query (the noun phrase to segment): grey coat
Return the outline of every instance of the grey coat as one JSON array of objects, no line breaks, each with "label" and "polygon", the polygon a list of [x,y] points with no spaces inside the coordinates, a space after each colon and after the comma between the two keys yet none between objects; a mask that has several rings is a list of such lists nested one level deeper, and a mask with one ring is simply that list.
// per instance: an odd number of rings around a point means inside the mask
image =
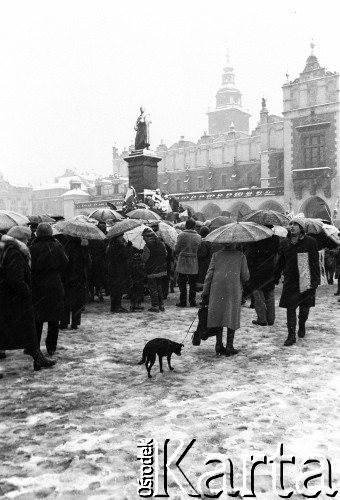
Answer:
[{"label": "grey coat", "polygon": [[249,272],[245,255],[238,250],[224,249],[213,254],[208,271],[206,276],[202,295],[209,296],[208,319],[207,327],[226,327],[235,330],[240,329],[240,316],[242,293],[242,283],[249,279]]},{"label": "grey coat", "polygon": [[178,237],[175,248],[175,252],[178,256],[178,260],[176,269],[177,273],[193,275],[198,274],[198,262],[197,253],[202,240],[201,236],[194,230],[184,230]]}]

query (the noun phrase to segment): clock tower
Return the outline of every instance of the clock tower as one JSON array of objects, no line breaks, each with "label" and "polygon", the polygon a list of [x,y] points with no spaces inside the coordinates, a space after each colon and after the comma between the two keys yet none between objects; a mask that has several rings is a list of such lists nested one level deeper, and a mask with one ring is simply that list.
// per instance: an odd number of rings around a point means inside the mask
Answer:
[{"label": "clock tower", "polygon": [[250,114],[244,111],[242,107],[242,95],[235,84],[235,75],[233,72],[233,68],[230,64],[230,57],[228,51],[227,58],[227,65],[224,67],[222,77],[222,85],[216,95],[216,110],[207,112],[209,123],[209,134],[213,136],[220,135],[228,132],[231,125],[233,123],[236,132],[243,132],[249,135],[249,120]]}]

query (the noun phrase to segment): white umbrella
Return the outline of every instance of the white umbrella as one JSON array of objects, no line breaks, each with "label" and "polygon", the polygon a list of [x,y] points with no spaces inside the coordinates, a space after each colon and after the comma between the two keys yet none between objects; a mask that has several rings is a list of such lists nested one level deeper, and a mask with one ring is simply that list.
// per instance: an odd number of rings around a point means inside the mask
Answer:
[{"label": "white umbrella", "polygon": [[30,222],[28,218],[29,217],[27,217],[16,212],[5,210],[0,210],[0,230],[7,230],[11,228],[12,227],[20,225],[26,225]]},{"label": "white umbrella", "polygon": [[158,226],[160,235],[165,243],[173,250],[174,250],[177,241],[178,235],[178,234],[175,228],[161,221],[160,221]]},{"label": "white umbrella", "polygon": [[278,226],[274,225],[272,229],[274,235],[281,237],[287,237],[288,233],[288,231],[285,227],[281,226]]},{"label": "white umbrella", "polygon": [[134,247],[138,249],[143,249],[145,245],[145,242],[142,236],[143,231],[147,228],[147,226],[143,224],[139,226],[138,226],[131,230],[124,233],[124,238],[127,242],[131,242]]},{"label": "white umbrella", "polygon": [[340,244],[340,236],[339,238],[340,233],[340,229],[339,229],[333,225],[323,223],[323,225],[322,229],[329,238],[333,240],[336,244]]}]

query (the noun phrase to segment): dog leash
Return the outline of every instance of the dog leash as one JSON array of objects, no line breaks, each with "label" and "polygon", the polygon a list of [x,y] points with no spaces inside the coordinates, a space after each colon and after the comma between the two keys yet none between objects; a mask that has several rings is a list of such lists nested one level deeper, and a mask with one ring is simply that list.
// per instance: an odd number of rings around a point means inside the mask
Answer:
[{"label": "dog leash", "polygon": [[188,330],[182,342],[182,344],[184,344],[184,340],[185,340],[191,328],[195,321],[198,316],[198,312],[199,312],[198,310],[193,320],[190,325]]}]

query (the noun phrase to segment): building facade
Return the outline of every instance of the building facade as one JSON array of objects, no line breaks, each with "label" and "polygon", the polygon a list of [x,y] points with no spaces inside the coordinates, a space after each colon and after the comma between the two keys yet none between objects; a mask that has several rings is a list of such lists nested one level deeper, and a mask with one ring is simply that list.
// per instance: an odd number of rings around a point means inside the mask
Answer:
[{"label": "building facade", "polygon": [[9,182],[5,180],[3,175],[0,171],[0,210],[8,210],[20,213],[24,215],[30,215],[32,212],[32,187],[20,187],[12,186]]},{"label": "building facade", "polygon": [[[156,154],[163,159],[159,162],[158,175],[159,187],[165,193],[175,195],[184,206],[199,214],[203,219],[226,213],[237,215],[246,213],[253,209],[270,208],[283,212],[304,212],[307,217],[337,218],[339,199],[340,179],[337,167],[339,155],[339,74],[330,72],[320,66],[311,43],[311,51],[304,69],[294,81],[286,81],[283,85],[283,117],[268,113],[266,100],[262,99],[259,121],[255,129],[249,133],[249,114],[242,108],[242,95],[235,83],[235,75],[228,59],[222,75],[222,84],[216,95],[216,109],[208,112],[208,129],[196,144],[187,140],[182,136],[179,141],[169,147],[162,143],[156,149]],[[114,174],[128,176],[128,170],[124,159],[130,152],[126,150],[120,155],[116,152],[114,159]]]}]

